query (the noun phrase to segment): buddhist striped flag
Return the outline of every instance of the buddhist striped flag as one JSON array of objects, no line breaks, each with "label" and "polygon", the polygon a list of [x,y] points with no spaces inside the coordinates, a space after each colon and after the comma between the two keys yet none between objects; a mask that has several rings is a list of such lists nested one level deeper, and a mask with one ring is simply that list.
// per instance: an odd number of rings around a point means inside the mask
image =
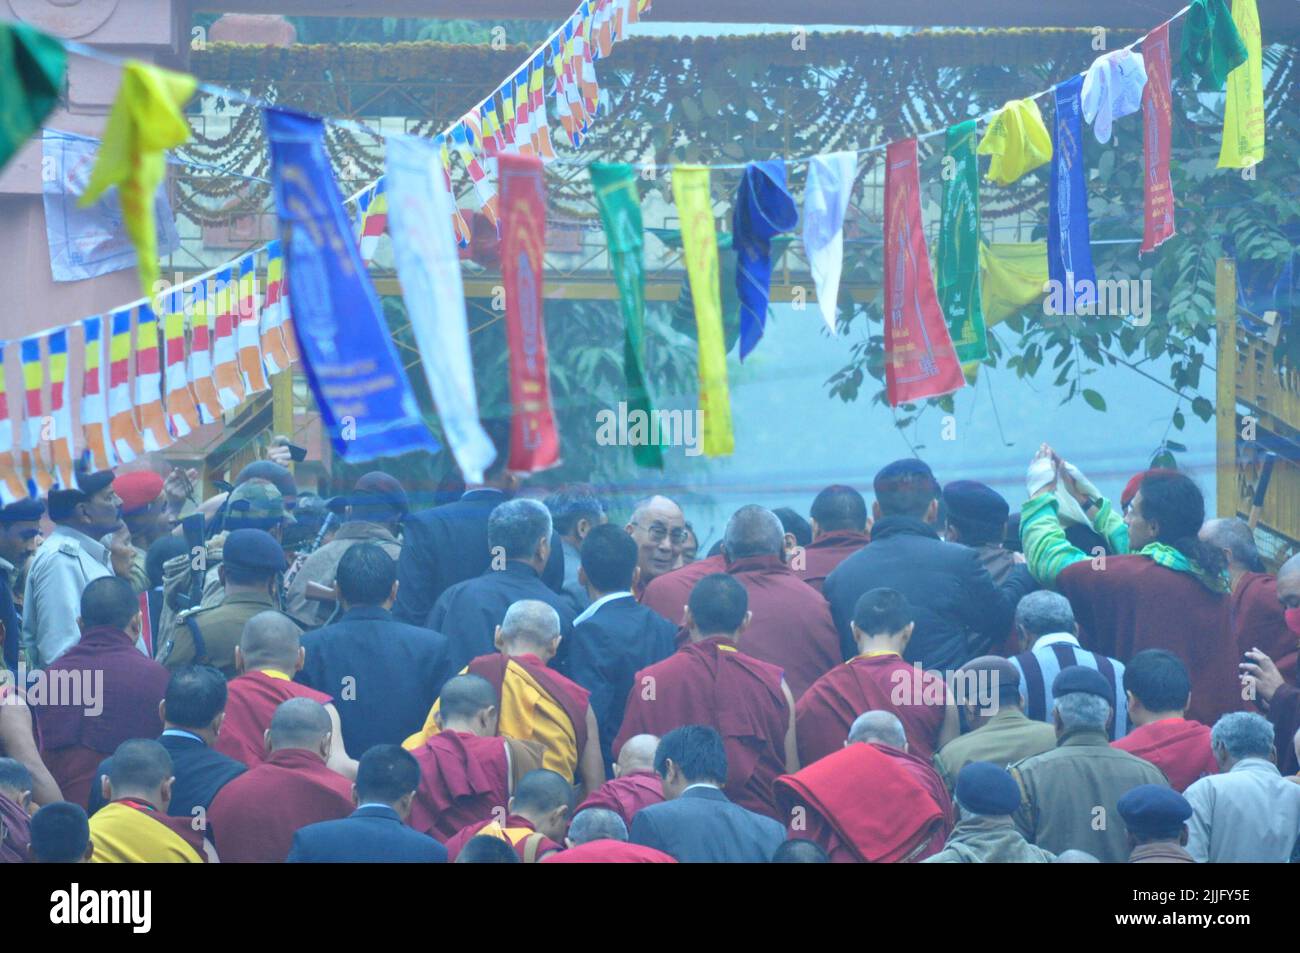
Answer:
[{"label": "buddhist striped flag", "polygon": [[237,307],[235,301],[237,290],[230,267],[217,272],[214,286],[210,292],[209,316],[213,327],[213,376],[221,408],[226,411],[237,407],[244,398],[243,380],[239,369],[235,333],[235,324]]},{"label": "buddhist striped flag", "polygon": [[136,307],[135,408],[140,432],[146,452],[158,451],[171,444],[172,438],[167,426],[162,400],[162,368],[158,318],[147,303]]},{"label": "buddhist striped flag", "polygon": [[[291,362],[285,339],[285,323],[287,316],[287,302],[284,298],[285,286],[282,255],[280,242],[276,240],[267,244],[267,266],[266,293],[261,314],[261,343],[262,357],[267,375],[273,375],[288,369]],[[290,327],[288,333],[293,333]]]},{"label": "buddhist striped flag", "polygon": [[493,155],[504,150],[505,144],[497,114],[494,99],[490,97],[479,107],[480,125],[483,139],[482,146],[486,155]]},{"label": "buddhist striped flag", "polygon": [[162,317],[164,341],[164,381],[166,392],[166,408],[169,430],[174,437],[185,437],[200,425],[201,420],[198,406],[187,376],[185,345],[185,292],[173,290],[168,294],[164,313]]},{"label": "buddhist striped flag", "polygon": [[589,33],[593,42],[592,59],[607,57],[610,53],[614,39],[613,32],[613,18],[614,0],[595,0],[594,8]]},{"label": "buddhist striped flag", "polygon": [[41,335],[23,339],[20,343],[20,355],[24,386],[25,425],[23,431],[21,445],[22,469],[33,497],[46,491],[53,485],[53,480],[39,452],[39,447],[50,423],[46,417],[43,402],[44,370],[41,353]]},{"label": "buddhist striped flag", "polygon": [[85,452],[90,457],[90,469],[95,471],[107,469],[115,465],[117,461],[109,438],[107,398],[104,370],[105,365],[104,356],[105,347],[104,320],[102,316],[92,316],[82,320],[84,348],[84,372],[80,413]]},{"label": "buddhist striped flag", "polygon": [[[459,207],[455,205],[452,183],[450,154],[445,134],[438,134],[434,141],[439,151],[445,183],[448,191],[453,197],[453,206],[452,223],[456,241],[459,247],[468,247],[470,242],[470,230],[463,218]],[[519,134],[523,137],[526,133],[521,125]]]},{"label": "buddhist striped flag", "polygon": [[551,41],[551,64],[554,76],[553,92],[557,114],[570,144],[577,146],[581,141],[581,128],[582,118],[576,92],[576,87],[572,88],[574,79],[569,58],[569,49],[571,41],[571,23],[566,23],[564,30],[565,34],[564,38],[557,37]]},{"label": "buddhist striped flag", "polygon": [[504,151],[511,153],[518,153],[518,147],[515,136],[515,96],[513,80],[508,80],[498,91],[501,97],[501,107],[500,112]]},{"label": "buddhist striped flag", "polygon": [[209,423],[220,419],[222,411],[220,399],[213,379],[211,309],[215,302],[209,299],[213,288],[206,279],[195,284],[189,296],[187,309],[190,321],[191,337],[187,365],[187,376],[199,409],[199,418],[202,423]]},{"label": "buddhist striped flag", "polygon": [[264,371],[260,346],[260,314],[255,252],[245,255],[238,263],[238,282],[236,293],[238,322],[236,329],[236,339],[239,365],[246,394],[252,394],[267,389],[269,385]]},{"label": "buddhist striped flag", "polygon": [[359,199],[360,225],[358,232],[358,243],[363,261],[368,265],[373,261],[380,239],[387,229],[388,210],[384,179],[380,177]]},{"label": "buddhist striped flag", "polygon": [[10,414],[10,406],[5,375],[4,350],[5,342],[0,341],[0,502],[7,504],[26,498],[29,494],[18,474],[15,459],[14,424]]},{"label": "buddhist striped flag", "polygon": [[545,56],[541,51],[534,58],[528,81],[530,129],[534,153],[541,157],[545,162],[556,157],[551,141],[546,112],[544,88]]},{"label": "buddhist striped flag", "polygon": [[499,229],[496,188],[484,167],[477,158],[478,134],[476,117],[470,112],[452,129],[452,140],[469,173],[476,194],[479,199],[482,211],[492,224]]},{"label": "buddhist striped flag", "polygon": [[53,421],[53,429],[49,437],[49,458],[58,485],[65,488],[74,486],[72,425],[68,397],[67,377],[68,367],[68,333],[66,327],[49,332],[47,344],[49,360],[50,402],[50,414]]},{"label": "buddhist striped flag", "polygon": [[525,68],[515,75],[512,81],[514,99],[515,131],[515,142],[518,152],[523,155],[534,155],[534,149],[529,99],[529,71]]},{"label": "buddhist striped flag", "polygon": [[[594,64],[594,54],[592,30],[593,26],[592,16],[584,13],[575,26],[574,46],[576,54],[574,67],[581,93],[584,110],[588,120],[584,128],[584,132],[590,129],[590,121],[596,117],[599,101],[599,87]],[[583,10],[587,10],[589,4],[584,1]]]},{"label": "buddhist striped flag", "polygon": [[131,329],[131,310],[119,310],[110,315],[110,355],[108,401],[110,441],[120,463],[130,463],[144,452],[144,444],[133,414],[130,387]]}]

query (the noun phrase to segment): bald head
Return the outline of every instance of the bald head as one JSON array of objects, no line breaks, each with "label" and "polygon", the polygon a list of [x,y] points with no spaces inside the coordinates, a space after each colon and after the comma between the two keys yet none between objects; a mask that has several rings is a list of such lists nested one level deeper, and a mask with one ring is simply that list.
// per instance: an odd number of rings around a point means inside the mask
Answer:
[{"label": "bald head", "polygon": [[1246,572],[1262,572],[1264,567],[1258,551],[1253,532],[1246,521],[1236,517],[1210,519],[1203,524],[1198,534],[1200,540],[1224,552],[1227,558],[1230,571],[1235,573]]},{"label": "bald head", "polygon": [[1289,610],[1300,608],[1300,553],[1289,558],[1280,568],[1277,575],[1277,595],[1284,608]]},{"label": "bald head", "polygon": [[851,727],[848,738],[848,743],[883,743],[902,750],[907,750],[906,735],[901,721],[893,713],[882,711],[869,711],[857,717]]},{"label": "bald head", "polygon": [[[497,697],[496,689],[485,679],[478,675],[466,674],[453,677],[444,684],[438,699],[437,720],[441,729],[466,731],[471,733],[489,735],[495,733]],[[490,721],[492,726],[490,730],[481,733],[478,729],[483,721]]]},{"label": "bald head", "polygon": [[654,755],[660,739],[656,736],[648,734],[640,734],[628,739],[620,750],[616,766],[616,773],[620,777],[639,772],[654,772]]},{"label": "bald head", "polygon": [[570,824],[567,836],[571,846],[575,846],[593,841],[605,839],[619,841],[627,841],[629,836],[627,826],[621,817],[614,811],[602,808],[588,808],[577,813]]},{"label": "bald head", "polygon": [[723,544],[724,555],[728,563],[747,557],[766,555],[781,555],[784,547],[784,530],[778,517],[768,509],[757,505],[746,505],[737,510],[726,526]]},{"label": "bald head", "polygon": [[536,830],[559,842],[564,838],[568,822],[568,815],[573,805],[574,790],[569,780],[556,772],[544,769],[538,769],[526,773],[516,787],[508,807],[509,813],[521,816],[532,822]]},{"label": "bald head", "polygon": [[531,652],[547,659],[553,655],[560,636],[560,619],[556,610],[546,603],[538,600],[519,600],[509,607],[500,626],[500,648],[510,654]]},{"label": "bald head", "polygon": [[307,698],[295,698],[284,702],[278,706],[272,718],[269,730],[269,743],[271,752],[286,749],[304,749],[318,751],[327,747],[327,740],[332,730],[331,718],[325,708],[319,703]]},{"label": "bald head", "polygon": [[160,810],[166,810],[170,796],[170,789],[163,790],[173,776],[173,762],[167,750],[157,741],[150,739],[131,739],[121,743],[114,752],[105,792],[106,797],[112,801],[127,797],[136,797],[151,803]]},{"label": "bald head", "polygon": [[242,632],[239,647],[245,670],[274,669],[291,674],[298,669],[301,631],[295,623],[282,613],[269,610],[257,614],[247,621]]}]

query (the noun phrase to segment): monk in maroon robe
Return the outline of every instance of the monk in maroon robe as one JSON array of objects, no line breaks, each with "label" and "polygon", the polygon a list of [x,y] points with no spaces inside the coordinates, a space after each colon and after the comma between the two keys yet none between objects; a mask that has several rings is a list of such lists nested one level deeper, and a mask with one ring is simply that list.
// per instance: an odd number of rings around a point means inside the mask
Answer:
[{"label": "monk in maroon robe", "polygon": [[439,697],[437,720],[439,731],[411,752],[420,766],[421,778],[412,807],[409,823],[415,829],[445,841],[467,826],[503,815],[516,783],[528,772],[543,767],[543,749],[538,742],[498,737],[498,693],[480,676],[466,674],[447,680]]},{"label": "monk in maroon robe", "polygon": [[[637,544],[639,577],[634,594],[639,598],[647,585],[656,579],[671,573],[681,558],[688,539],[688,532],[682,510],[676,502],[664,496],[655,495],[636,502],[625,530]],[[669,621],[681,621],[678,617]]]},{"label": "monk in maroon robe", "polygon": [[1278,596],[1276,577],[1263,571],[1263,563],[1256,547],[1253,532],[1244,520],[1233,517],[1207,521],[1199,533],[1201,540],[1220,549],[1227,560],[1232,591],[1230,613],[1239,653],[1244,653],[1251,649],[1258,649],[1270,657],[1288,683],[1293,682],[1297,663],[1297,637],[1287,627],[1284,608]]},{"label": "monk in maroon robe", "polygon": [[728,761],[727,797],[750,810],[773,817],[777,814],[771,784],[781,772],[798,770],[793,697],[778,668],[742,653],[736,647],[751,619],[746,591],[732,576],[716,573],[699,582],[691,594],[685,616],[691,643],[669,658],[637,673],[615,748],[616,755],[630,738],[639,734],[663,735],[674,728],[690,724],[711,726],[723,737]]},{"label": "monk in maroon robe", "polygon": [[616,812],[603,808],[588,808],[576,811],[565,839],[567,850],[553,854],[543,862],[552,863],[677,863],[676,858],[652,847],[628,842],[628,826]]},{"label": "monk in maroon robe", "polygon": [[475,823],[461,830],[446,842],[449,862],[454,862],[466,843],[476,835],[494,836],[507,841],[514,847],[522,862],[536,863],[556,851],[563,850],[562,841],[568,826],[573,800],[573,788],[568,780],[554,771],[542,769],[530,772],[521,779],[504,812],[496,817]]},{"label": "monk in maroon robe", "polygon": [[1209,726],[1184,718],[1189,699],[1190,679],[1181,661],[1171,652],[1153,649],[1140,652],[1130,660],[1123,674],[1131,729],[1127,735],[1113,742],[1111,746],[1126,751],[1155,765],[1163,771],[1173,789],[1180,793],[1201,777],[1219,773],[1219,765],[1212,752]]},{"label": "monk in maroon robe", "polygon": [[902,656],[914,630],[913,609],[902,594],[890,589],[873,589],[859,597],[850,627],[861,654],[824,675],[796,703],[796,724],[800,761],[807,765],[840,749],[856,717],[867,711],[892,711],[903,723],[910,752],[928,761],[941,746],[961,733],[957,707],[942,677],[905,662]]},{"label": "monk in maroon robe", "polygon": [[141,624],[138,598],[129,583],[116,577],[105,577],[88,583],[82,595],[80,609],[81,640],[42,671],[27,687],[26,702],[36,714],[44,763],[65,799],[85,807],[99,763],[128,738],[154,738],[162,728],[159,708],[170,677],[167,669],[142,654],[136,646]]},{"label": "monk in maroon robe", "polygon": [[791,559],[791,569],[805,582],[821,593],[825,578],[845,559],[869,543],[868,512],[865,500],[859,492],[851,487],[840,485],[832,485],[822,490],[813,501],[810,513],[813,541],[805,548],[802,559]]},{"label": "monk in maroon robe", "polygon": [[[1295,749],[1295,737],[1300,728],[1300,688],[1285,679],[1270,658],[1262,652],[1251,649],[1244,654],[1251,660],[1240,665],[1243,692],[1265,713],[1274,726],[1278,768],[1284,776],[1300,773],[1300,760]],[[1290,557],[1277,574],[1278,597],[1284,610],[1284,619],[1294,640],[1300,640],[1300,555]]]},{"label": "monk in maroon robe", "polygon": [[639,602],[680,627],[683,623],[684,610],[694,585],[708,575],[727,571],[725,557],[719,554],[695,561],[654,579],[645,585],[639,596]]},{"label": "monk in maroon robe", "polygon": [[287,859],[295,831],[310,824],[347,817],[353,812],[352,783],[326,765],[335,736],[333,723],[323,706],[307,698],[293,698],[281,704],[272,719],[268,736],[270,756],[221,788],[207,814],[220,860],[229,863],[282,863]]},{"label": "monk in maroon robe", "polygon": [[253,616],[246,625],[235,651],[235,668],[240,674],[228,683],[228,700],[214,749],[252,768],[268,758],[265,734],[279,705],[292,698],[307,698],[323,706],[332,721],[334,736],[329,766],[347,778],[355,778],[357,765],[344,749],[339,718],[330,696],[292,681],[293,674],[301,670],[305,657],[300,642],[300,629],[280,612],[269,611]]},{"label": "monk in maroon robe", "polygon": [[664,798],[661,779],[654,771],[654,756],[659,740],[655,735],[642,734],[632,737],[623,744],[614,767],[615,777],[587,796],[577,809],[575,815],[592,808],[607,809],[617,814],[629,828],[637,811],[646,806],[662,802]]}]

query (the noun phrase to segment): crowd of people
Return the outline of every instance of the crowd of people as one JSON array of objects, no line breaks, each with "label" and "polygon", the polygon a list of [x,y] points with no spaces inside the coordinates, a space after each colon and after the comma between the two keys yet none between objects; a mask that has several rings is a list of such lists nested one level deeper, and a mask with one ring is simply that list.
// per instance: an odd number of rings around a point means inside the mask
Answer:
[{"label": "crowd of people", "polygon": [[398,479],[377,470],[331,501],[301,492],[282,456],[246,465],[228,491],[197,501],[194,472],[78,472],[77,484],[0,508],[0,862],[1290,862],[1300,835],[1300,689],[1295,680],[1300,628],[1300,555],[1266,573],[1251,528],[1239,518],[1209,519],[1196,482],[1177,470],[1142,470],[1114,501],[1045,444],[1029,464],[1020,512],[991,487],[964,479],[942,484],[920,458],[897,460],[875,474],[868,499],[849,485],[825,487],[806,514],[742,505],[712,548],[703,549],[679,502],[656,494],[622,512],[588,484],[570,484],[533,499],[500,463],[453,499],[416,511]]}]

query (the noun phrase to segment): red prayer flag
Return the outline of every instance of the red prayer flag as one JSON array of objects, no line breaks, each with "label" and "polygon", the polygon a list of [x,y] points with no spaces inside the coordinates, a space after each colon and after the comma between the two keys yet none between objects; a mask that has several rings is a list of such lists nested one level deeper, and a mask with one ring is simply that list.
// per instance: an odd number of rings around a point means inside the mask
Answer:
[{"label": "red prayer flag", "polygon": [[885,349],[887,396],[891,406],[919,399],[946,394],[963,387],[965,382],[936,294],[922,224],[916,139],[908,139],[890,143],[887,150],[884,232],[885,308]]},{"label": "red prayer flag", "polygon": [[559,444],[550,392],[543,310],[543,256],[545,244],[545,195],[541,160],[535,157],[504,155],[498,157],[503,234],[501,245],[501,266],[505,295],[512,418],[509,469],[527,473],[551,467],[559,462]]},{"label": "red prayer flag", "polygon": [[1171,64],[1167,22],[1151,31],[1141,45],[1147,73],[1147,83],[1143,92],[1142,109],[1144,120],[1144,234],[1140,253],[1149,253],[1175,234],[1175,209],[1169,165],[1171,141]]}]

